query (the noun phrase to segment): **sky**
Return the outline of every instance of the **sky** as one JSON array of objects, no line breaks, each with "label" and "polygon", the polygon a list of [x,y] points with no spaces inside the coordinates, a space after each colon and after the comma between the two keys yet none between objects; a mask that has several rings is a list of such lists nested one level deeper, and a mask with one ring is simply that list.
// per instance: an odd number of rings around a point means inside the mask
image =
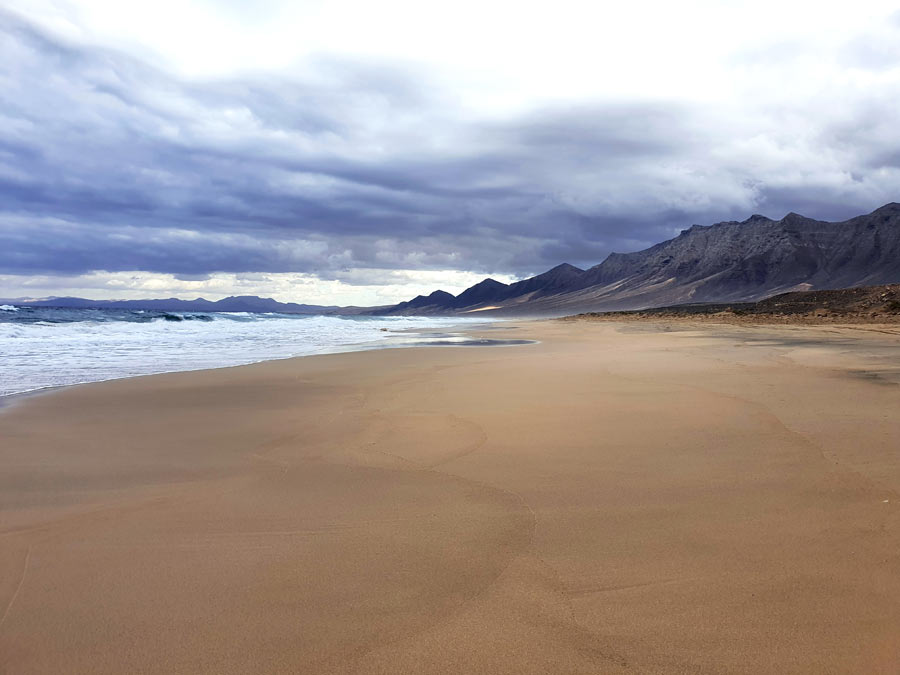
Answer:
[{"label": "sky", "polygon": [[293,1],[173,0],[133,3],[116,0],[0,0],[0,298],[70,295],[97,298],[262,296],[312,304],[383,305],[441,288],[455,294],[487,276],[509,283],[565,262],[588,268],[612,253],[643,249],[693,225],[744,219],[757,212],[777,219],[792,211],[824,220],[842,220],[900,199],[900,13],[897,2],[861,0],[851,3],[720,0],[657,2],[330,0]]}]

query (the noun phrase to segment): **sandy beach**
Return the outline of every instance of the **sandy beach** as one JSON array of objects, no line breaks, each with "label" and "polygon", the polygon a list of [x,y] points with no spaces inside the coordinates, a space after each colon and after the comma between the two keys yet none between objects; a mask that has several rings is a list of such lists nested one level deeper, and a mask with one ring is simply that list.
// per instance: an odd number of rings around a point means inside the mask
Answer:
[{"label": "sandy beach", "polygon": [[438,347],[358,352],[90,384],[21,399],[0,414],[0,673],[897,673],[900,663],[900,333],[895,327],[774,327],[544,321],[499,326],[490,336],[538,339],[539,344],[510,347]]}]

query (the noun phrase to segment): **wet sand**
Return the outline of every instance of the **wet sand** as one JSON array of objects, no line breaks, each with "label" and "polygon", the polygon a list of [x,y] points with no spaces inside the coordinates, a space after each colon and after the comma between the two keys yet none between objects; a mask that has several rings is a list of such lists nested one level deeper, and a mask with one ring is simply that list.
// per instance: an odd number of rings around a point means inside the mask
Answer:
[{"label": "wet sand", "polygon": [[259,672],[352,673],[896,673],[900,662],[900,335],[893,329],[701,326],[592,322],[537,322],[502,331],[504,338],[540,339],[540,344],[505,347],[436,347],[341,354],[85,385],[24,399],[0,412],[0,673],[236,673]]}]

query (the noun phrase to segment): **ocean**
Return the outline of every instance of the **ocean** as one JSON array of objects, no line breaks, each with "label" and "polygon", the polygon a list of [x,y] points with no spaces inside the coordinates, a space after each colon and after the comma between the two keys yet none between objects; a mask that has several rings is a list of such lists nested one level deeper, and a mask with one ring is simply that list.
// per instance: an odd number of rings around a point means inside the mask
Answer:
[{"label": "ocean", "polygon": [[480,318],[329,316],[268,313],[219,313],[17,307],[0,304],[0,396],[81,383],[166,372],[206,369],[298,356],[428,343],[465,344],[466,340],[449,329],[486,323]]}]

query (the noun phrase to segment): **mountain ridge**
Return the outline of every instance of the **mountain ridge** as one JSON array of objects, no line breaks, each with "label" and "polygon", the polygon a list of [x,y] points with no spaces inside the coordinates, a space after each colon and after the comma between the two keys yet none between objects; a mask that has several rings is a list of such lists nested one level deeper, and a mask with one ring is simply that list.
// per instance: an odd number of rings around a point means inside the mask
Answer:
[{"label": "mountain ridge", "polygon": [[375,311],[379,308],[326,306],[294,303],[284,303],[273,299],[256,296],[230,296],[216,301],[211,301],[200,297],[190,300],[175,298],[136,300],[96,300],[74,297],[54,297],[37,300],[9,299],[2,301],[25,307],[52,307],[74,309],[108,309],[207,312],[268,312],[302,314],[351,314]]},{"label": "mountain ridge", "polygon": [[755,301],[777,293],[799,290],[832,289],[900,282],[900,204],[892,201],[865,215],[838,222],[819,221],[791,211],[778,221],[757,213],[742,221],[725,221],[708,225],[693,225],[672,238],[637,252],[611,253],[604,261],[584,271],[565,262],[539,275],[507,285],[487,279],[455,296],[418,296],[415,306],[404,303],[372,313],[461,314],[476,311],[499,315],[510,314],[560,315],[573,312],[647,308],[689,302]]},{"label": "mountain ridge", "polygon": [[286,303],[256,296],[231,296],[214,302],[205,299],[95,300],[68,297],[37,300],[0,300],[23,306],[48,306],[78,308],[153,309],[165,311],[274,312],[309,314],[418,315],[465,315],[474,312],[500,316],[558,316],[583,312],[645,309],[689,303],[754,302],[776,294],[794,291],[837,289],[900,283],[900,203],[890,202],[869,213],[838,222],[819,221],[791,211],[778,221],[757,213],[742,221],[725,221],[708,225],[695,224],[671,238],[640,251],[609,254],[604,261],[585,270],[564,262],[538,275],[508,284],[487,277],[455,296],[441,289],[398,304],[378,307],[347,307]]}]

